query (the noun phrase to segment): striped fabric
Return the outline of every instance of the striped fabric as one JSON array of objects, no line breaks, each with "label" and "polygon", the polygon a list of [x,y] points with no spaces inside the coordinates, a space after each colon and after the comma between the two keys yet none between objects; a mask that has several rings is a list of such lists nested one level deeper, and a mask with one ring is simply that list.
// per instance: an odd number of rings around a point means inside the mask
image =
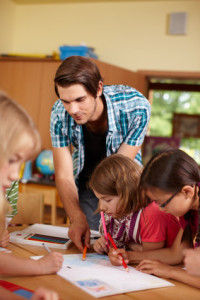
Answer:
[{"label": "striped fabric", "polygon": [[[108,129],[106,139],[107,156],[116,153],[122,143],[123,143],[133,146],[138,146],[142,145],[150,118],[150,105],[148,100],[138,91],[131,87],[123,85],[113,85],[109,86],[104,86],[103,91],[106,100],[108,119]],[[84,140],[82,126],[76,124],[73,118],[68,114],[63,105],[61,100],[58,100],[54,105],[52,109],[50,126],[52,145],[54,147],[65,147],[71,144],[74,146],[73,156],[74,176],[76,180],[84,165],[85,154],[84,149]],[[139,151],[136,156],[135,160],[141,165],[142,164],[141,155],[141,151]]]},{"label": "striped fabric", "polygon": [[12,186],[6,190],[6,198],[8,201],[10,205],[10,207],[9,211],[5,217],[12,218],[17,214],[17,207],[18,193],[19,183],[18,181],[14,181],[12,184]]},{"label": "striped fabric", "polygon": [[[115,219],[112,217],[105,214],[104,217],[105,217],[105,221],[107,232],[109,232],[115,242],[117,247],[119,248],[123,248],[128,244],[132,243],[141,244],[140,229],[140,218],[142,210],[142,209],[134,213],[132,213],[120,219]],[[100,219],[99,231],[103,236],[104,234],[102,222]]]}]

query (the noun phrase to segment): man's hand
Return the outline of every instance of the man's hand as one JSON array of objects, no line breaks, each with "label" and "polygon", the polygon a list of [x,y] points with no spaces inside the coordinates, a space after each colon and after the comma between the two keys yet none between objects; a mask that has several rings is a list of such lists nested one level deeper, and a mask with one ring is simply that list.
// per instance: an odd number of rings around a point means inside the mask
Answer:
[{"label": "man's hand", "polygon": [[[90,246],[90,229],[85,216],[83,215],[75,217],[77,218],[71,223],[68,234],[70,239],[73,241],[77,248],[81,251],[83,251],[84,246],[86,245],[88,249]],[[83,241],[84,239],[84,243]]]}]

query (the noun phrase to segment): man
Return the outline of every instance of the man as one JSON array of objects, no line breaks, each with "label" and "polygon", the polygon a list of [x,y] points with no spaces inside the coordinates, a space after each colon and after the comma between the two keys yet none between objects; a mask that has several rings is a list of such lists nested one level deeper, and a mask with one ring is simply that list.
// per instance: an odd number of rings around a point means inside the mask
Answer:
[{"label": "man", "polygon": [[[95,214],[99,202],[92,192],[87,187],[87,183],[92,172],[97,164],[105,157],[117,152],[136,160],[141,165],[141,157],[140,150],[146,131],[150,116],[150,105],[147,99],[141,94],[133,88],[121,85],[103,86],[103,81],[99,71],[95,63],[88,58],[77,56],[71,56],[62,62],[57,71],[54,79],[55,85],[55,92],[60,99],[54,104],[51,115],[51,135],[53,150],[56,184],[62,202],[71,223],[69,231],[69,236],[80,250],[83,251],[83,239],[86,246],[89,247],[90,235],[90,228],[98,230],[99,218],[99,214]],[[73,154],[71,154],[71,144],[73,149]]]}]

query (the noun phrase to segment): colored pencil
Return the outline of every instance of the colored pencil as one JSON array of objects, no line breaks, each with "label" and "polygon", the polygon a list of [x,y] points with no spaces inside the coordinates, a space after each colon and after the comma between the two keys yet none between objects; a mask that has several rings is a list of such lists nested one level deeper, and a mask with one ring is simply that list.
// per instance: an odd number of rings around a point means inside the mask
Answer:
[{"label": "colored pencil", "polygon": [[42,244],[44,247],[48,252],[49,254],[51,251],[45,243],[42,243]]},{"label": "colored pencil", "polygon": [[104,214],[102,210],[101,212],[101,218],[103,226],[104,234],[107,241],[107,247],[109,250],[109,243],[107,231],[105,221]]},{"label": "colored pencil", "polygon": [[82,260],[84,261],[86,258],[87,246],[85,246],[83,252]]},{"label": "colored pencil", "polygon": [[[108,237],[114,249],[117,250],[117,247],[114,241],[109,233],[108,232]],[[123,266],[127,272],[129,272],[128,267],[125,262],[121,253],[118,253],[118,255],[122,257],[122,262]]]}]

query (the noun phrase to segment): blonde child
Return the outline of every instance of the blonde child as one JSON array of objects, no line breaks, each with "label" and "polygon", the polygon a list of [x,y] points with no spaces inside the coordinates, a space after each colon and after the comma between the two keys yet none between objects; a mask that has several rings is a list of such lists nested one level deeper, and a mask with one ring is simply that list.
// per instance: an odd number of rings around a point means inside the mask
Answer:
[{"label": "blonde child", "polygon": [[[163,251],[167,249],[160,249],[160,261],[165,261],[172,262],[174,257],[180,256],[182,258],[185,252],[187,258],[187,250],[182,251],[182,246],[184,242],[193,247],[193,240],[196,235],[195,244],[196,248],[200,246],[200,222],[198,226],[198,217],[200,221],[200,203],[199,199],[200,195],[200,170],[198,164],[187,154],[183,151],[178,149],[173,149],[158,153],[150,159],[143,171],[140,183],[140,189],[143,199],[146,198],[147,201],[153,201],[157,203],[161,210],[179,217],[181,222],[182,228],[171,249]],[[193,276],[183,269],[165,264],[158,261],[150,260],[144,260],[139,264],[138,269],[144,272],[154,274],[158,276],[174,279],[180,281],[198,288],[200,288],[200,276]],[[196,270],[192,269],[191,273],[195,275],[199,275],[198,264],[197,260]],[[199,257],[200,251],[194,253]],[[150,254],[148,258],[154,258]],[[186,267],[188,266],[186,258]]]},{"label": "blonde child", "polygon": [[[161,212],[155,203],[152,203],[145,208],[144,208],[144,203],[140,202],[137,193],[139,181],[142,169],[136,162],[129,158],[119,154],[114,154],[104,159],[95,169],[91,177],[89,185],[99,200],[99,209],[103,211],[105,215],[105,221],[107,230],[111,235],[117,246],[120,253],[124,248],[144,251],[152,249],[153,250],[165,247],[169,247],[173,242],[180,228],[180,225],[177,219],[171,215]],[[106,240],[103,234],[102,224],[100,221],[100,230],[102,237],[98,239],[94,245],[94,250],[98,253],[108,253],[108,249],[106,244]],[[113,249],[110,246],[109,256],[112,263],[115,264],[112,260],[112,253]]]},{"label": "blonde child", "polygon": [[[21,164],[25,161],[33,158],[39,152],[41,143],[39,134],[32,120],[22,108],[18,104],[11,100],[4,94],[0,92],[0,174],[0,219],[1,223],[0,230],[0,235],[4,232],[5,226],[5,216],[7,209],[7,204],[4,196],[6,189],[10,186],[12,182],[19,179],[19,173]],[[61,268],[63,261],[63,257],[61,253],[51,252],[51,253],[36,261],[31,259],[20,258],[10,254],[0,253],[0,274],[2,275],[19,276],[52,274],[56,272]],[[32,299],[58,299],[58,296],[54,292],[48,291],[42,289],[36,292]],[[16,297],[5,289],[1,287],[0,299],[24,299],[16,295]]]}]

